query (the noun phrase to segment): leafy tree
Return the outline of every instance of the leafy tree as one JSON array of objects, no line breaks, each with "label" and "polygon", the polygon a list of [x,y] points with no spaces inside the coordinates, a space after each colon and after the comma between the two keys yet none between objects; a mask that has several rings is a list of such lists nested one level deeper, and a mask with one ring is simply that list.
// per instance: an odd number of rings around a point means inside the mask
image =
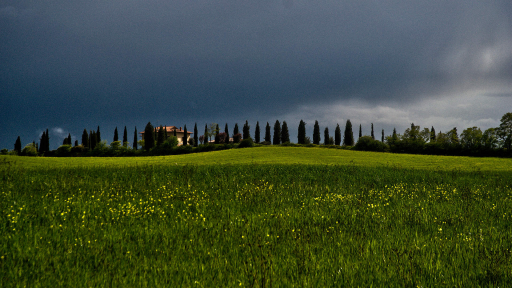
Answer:
[{"label": "leafy tree", "polygon": [[305,143],[306,135],[306,127],[305,129],[306,123],[301,119],[299,124],[298,131],[298,137],[297,135],[298,140],[298,144],[307,144]]},{"label": "leafy tree", "polygon": [[283,121],[282,127],[281,130],[281,142],[284,143],[289,143],[290,141],[289,133],[286,121]]},{"label": "leafy tree", "polygon": [[225,126],[225,130],[224,132],[226,135],[226,141],[224,142],[229,143],[230,139],[229,134],[228,125],[226,122]]},{"label": "leafy tree", "polygon": [[135,125],[134,137],[133,140],[133,149],[136,150],[138,149],[138,144],[137,129]]},{"label": "leafy tree", "polygon": [[148,122],[145,128],[144,133],[144,149],[147,151],[151,150],[154,146],[155,142],[153,130],[154,130],[154,128],[150,122]]},{"label": "leafy tree", "polygon": [[[353,146],[354,144],[354,138],[353,134],[352,125],[350,119],[348,119],[346,123],[346,125],[344,135],[343,145],[348,146]],[[361,129],[361,127],[359,128]],[[361,130],[360,131],[361,134]]]},{"label": "leafy tree", "polygon": [[277,119],[274,125],[273,143],[273,145],[279,145],[281,142],[281,126],[279,121]]},{"label": "leafy tree", "polygon": [[327,126],[324,130],[324,145],[329,145],[329,130]]},{"label": "leafy tree", "polygon": [[461,135],[460,140],[461,143],[463,148],[469,150],[473,151],[479,148],[480,148],[482,141],[483,134],[480,128],[479,128],[475,126],[475,127],[468,128],[464,130],[463,131]]},{"label": "leafy tree", "polygon": [[214,138],[218,133],[218,124],[216,123],[210,123],[209,127],[207,127],[206,134],[210,141],[211,141],[213,136]]},{"label": "leafy tree", "polygon": [[335,136],[334,145],[335,145],[339,146],[341,143],[341,130],[339,125],[337,122],[337,125],[335,129]]},{"label": "leafy tree", "polygon": [[267,122],[265,133],[265,141],[270,143],[271,141],[271,129],[269,123]]},{"label": "leafy tree", "polygon": [[512,112],[508,112],[502,116],[500,125],[498,128],[498,134],[503,143],[505,148],[506,148],[509,152],[512,146]]},{"label": "leafy tree", "polygon": [[123,146],[127,147],[126,146],[128,145],[127,134],[127,129],[125,125],[124,129],[123,138]]},{"label": "leafy tree", "polygon": [[159,146],[163,144],[165,140],[165,137],[164,128],[161,124],[157,131],[157,146]]},{"label": "leafy tree", "polygon": [[118,141],[118,131],[116,126],[114,133],[114,137],[113,139],[114,143],[116,141]]},{"label": "leafy tree", "polygon": [[[182,141],[183,143],[183,145],[188,145],[188,133],[186,125],[184,125],[184,136]],[[218,130],[218,126],[217,124],[217,128]]]},{"label": "leafy tree", "polygon": [[89,143],[89,139],[88,134],[85,128],[82,135],[82,140],[81,144],[85,147],[90,147]]},{"label": "leafy tree", "polygon": [[319,125],[317,120],[315,120],[313,135],[313,144],[320,144],[320,130]]},{"label": "leafy tree", "polygon": [[454,128],[447,133],[447,135],[451,144],[459,144],[459,139],[456,126]]},{"label": "leafy tree", "polygon": [[250,138],[250,127],[247,120],[246,121],[243,127],[243,139],[247,139]]},{"label": "leafy tree", "polygon": [[482,144],[487,150],[498,148],[500,145],[498,130],[500,128],[490,128],[485,131],[484,132],[482,136]]},{"label": "leafy tree", "polygon": [[259,122],[258,120],[256,125],[255,132],[255,142],[258,143],[260,142],[260,129]]},{"label": "leafy tree", "polygon": [[359,138],[363,137],[362,136],[362,126],[360,123],[359,132]]},{"label": "leafy tree", "polygon": [[96,137],[98,142],[101,142],[101,136],[100,129],[99,125],[98,125],[96,133]]},{"label": "leafy tree", "polygon": [[17,140],[16,140],[14,145],[14,149],[18,154],[19,156],[21,153],[21,148],[22,150],[21,145],[22,145],[21,143],[20,136],[18,136]]},{"label": "leafy tree", "polygon": [[374,131],[374,127],[372,122],[371,125],[371,136],[373,140],[375,140]]},{"label": "leafy tree", "polygon": [[197,147],[198,145],[198,136],[197,123],[195,123],[194,130],[194,147]]}]

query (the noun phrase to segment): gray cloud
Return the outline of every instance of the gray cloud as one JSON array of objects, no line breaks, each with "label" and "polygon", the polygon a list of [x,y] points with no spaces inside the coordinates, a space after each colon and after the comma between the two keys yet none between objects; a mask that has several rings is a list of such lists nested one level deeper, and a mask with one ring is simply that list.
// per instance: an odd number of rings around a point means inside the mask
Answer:
[{"label": "gray cloud", "polygon": [[[459,0],[455,1],[312,1],[308,0],[262,1],[119,1],[22,1],[0,1],[0,63],[0,96],[2,100],[0,125],[10,129],[0,132],[0,146],[10,147],[19,130],[29,140],[31,132],[59,125],[75,133],[101,125],[109,133],[117,125],[140,126],[150,121],[165,124],[204,122],[241,122],[247,118],[263,120],[307,113],[311,119],[325,117],[323,108],[347,104],[368,117],[366,121],[391,125],[393,121],[414,121],[415,117],[439,123],[462,121],[459,125],[470,124],[470,119],[454,117],[449,108],[456,101],[481,104],[486,95],[501,95],[501,106],[512,99],[512,4],[508,1]],[[469,115],[478,115],[478,119],[499,119],[503,113],[472,104]],[[440,106],[436,118],[429,118],[420,113],[434,100]]]}]

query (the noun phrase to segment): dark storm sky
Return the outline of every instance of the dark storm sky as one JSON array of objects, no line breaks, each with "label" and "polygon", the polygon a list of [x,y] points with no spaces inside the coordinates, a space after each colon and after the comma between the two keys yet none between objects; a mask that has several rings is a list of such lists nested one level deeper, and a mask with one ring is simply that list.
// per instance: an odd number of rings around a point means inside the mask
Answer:
[{"label": "dark storm sky", "polygon": [[253,134],[256,121],[274,123],[276,119],[287,121],[294,142],[299,119],[305,119],[310,137],[314,120],[333,131],[337,122],[343,127],[348,118],[354,126],[363,125],[363,133],[368,134],[372,122],[377,132],[384,128],[389,135],[394,126],[400,133],[413,122],[423,127],[433,126],[442,131],[457,127],[460,131],[473,125],[485,129],[498,126],[502,114],[512,111],[512,2],[506,0],[328,1],[297,0],[141,1],[134,0],[86,1],[0,1],[0,148],[11,148],[19,134],[24,145],[37,139],[44,128],[52,131],[51,149],[55,149],[66,134],[79,138],[84,128],[93,129],[100,125],[104,139],[112,141],[114,127],[128,127],[130,142],[135,125],[140,132],[147,123],[193,127],[197,121],[201,135],[206,123],[229,124],[230,129],[249,120]]}]

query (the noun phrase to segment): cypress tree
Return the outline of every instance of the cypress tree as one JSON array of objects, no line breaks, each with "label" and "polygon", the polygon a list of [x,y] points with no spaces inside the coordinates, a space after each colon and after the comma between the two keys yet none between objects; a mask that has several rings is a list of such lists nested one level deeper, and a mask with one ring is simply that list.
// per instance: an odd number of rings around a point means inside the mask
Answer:
[{"label": "cypress tree", "polygon": [[393,130],[392,136],[393,140],[397,140],[398,139],[396,129],[395,127]]},{"label": "cypress tree", "polygon": [[341,143],[341,130],[339,125],[338,122],[335,130],[335,145],[339,146]]},{"label": "cypress tree", "polygon": [[436,140],[436,133],[434,128],[433,125],[431,129],[430,142],[435,142]]},{"label": "cypress tree", "polygon": [[97,127],[96,138],[98,143],[102,141],[101,140],[100,127],[99,126]]},{"label": "cypress tree", "polygon": [[70,133],[68,133],[67,141],[67,145],[72,145],[72,141]]},{"label": "cypress tree", "polygon": [[215,134],[216,137],[219,135],[220,131],[219,125],[217,124],[216,123]]},{"label": "cypress tree", "polygon": [[45,141],[45,139],[46,135],[44,130],[43,133],[40,139],[40,145],[39,149],[40,147],[39,151],[43,153],[45,152],[45,148],[44,147],[46,139]]},{"label": "cypress tree", "polygon": [[195,123],[194,130],[194,147],[197,147],[198,145],[198,136],[197,123]]},{"label": "cypress tree", "polygon": [[20,136],[18,136],[16,142],[15,140],[14,149],[18,154],[18,156],[21,152],[21,143]]},{"label": "cypress tree", "polygon": [[260,131],[259,122],[258,120],[256,125],[255,132],[255,142],[258,143],[260,142],[260,133],[261,135]]},{"label": "cypress tree", "polygon": [[75,147],[78,146],[78,140],[75,140],[75,144],[74,145]]},{"label": "cypress tree", "polygon": [[235,124],[233,132],[233,135],[239,134],[239,130],[238,125],[236,122]]},{"label": "cypress tree", "polygon": [[274,126],[273,144],[274,145],[279,145],[281,140],[281,126],[279,121],[277,119]]},{"label": "cypress tree", "polygon": [[243,127],[243,139],[247,139],[250,138],[250,127],[247,120],[246,121]]},{"label": "cypress tree", "polygon": [[167,140],[168,139],[167,126],[164,126],[164,139]]},{"label": "cypress tree", "polygon": [[329,145],[329,130],[327,126],[324,131],[324,145]]},{"label": "cypress tree", "polygon": [[208,131],[208,127],[207,124],[205,124],[204,139],[203,139],[205,146],[208,142],[209,135]]},{"label": "cypress tree", "polygon": [[173,136],[176,137],[177,137],[177,132],[176,131],[177,127],[174,128]]},{"label": "cypress tree", "polygon": [[157,127],[155,125],[154,130],[154,138],[156,142],[158,139]]},{"label": "cypress tree", "polygon": [[82,135],[82,145],[87,148],[91,147],[89,145],[89,139],[88,134],[85,128]]},{"label": "cypress tree", "polygon": [[354,144],[354,138],[353,134],[352,125],[350,119],[348,119],[346,123],[346,125],[344,135],[343,145],[348,146],[353,146]]},{"label": "cypress tree", "polygon": [[362,127],[360,123],[359,132],[359,138],[363,137],[362,136]]},{"label": "cypress tree", "polygon": [[49,133],[47,128],[46,131],[46,140],[45,147],[45,151],[50,151],[50,146],[49,141],[50,137],[49,139]]},{"label": "cypress tree", "polygon": [[289,132],[288,129],[286,121],[283,121],[282,127],[281,130],[281,142],[284,143],[290,142]]},{"label": "cypress tree", "polygon": [[97,141],[96,132],[94,131],[90,131],[90,143],[91,149],[94,149],[96,147]]},{"label": "cypress tree", "polygon": [[373,140],[375,140],[374,131],[374,127],[372,122],[371,125],[371,136]]},{"label": "cypress tree", "polygon": [[384,129],[382,129],[381,143],[382,141],[384,144]]},{"label": "cypress tree", "polygon": [[163,144],[165,140],[165,136],[164,129],[162,125],[160,125],[159,129],[158,127],[157,138],[157,146],[159,146]]},{"label": "cypress tree", "polygon": [[184,125],[184,136],[182,141],[183,143],[183,145],[188,145],[188,133],[186,125]]},{"label": "cypress tree", "polygon": [[116,126],[114,133],[114,137],[113,139],[114,143],[116,141],[118,141],[118,131]]},{"label": "cypress tree", "polygon": [[136,150],[138,149],[138,144],[137,129],[135,125],[135,128],[133,142],[133,149]]},{"label": "cypress tree", "polygon": [[230,142],[229,132],[228,128],[228,124],[226,122],[225,126],[225,130],[224,133],[226,134],[226,138],[225,142],[228,143]]},{"label": "cypress tree", "polygon": [[149,122],[148,122],[145,128],[144,133],[144,149],[147,151],[154,147],[155,141],[154,137],[154,133],[153,131],[154,129],[151,123]]},{"label": "cypress tree", "polygon": [[306,127],[305,129],[306,123],[301,119],[299,124],[298,131],[298,137],[297,135],[298,140],[298,144],[305,144],[306,132]]},{"label": "cypress tree", "polygon": [[127,129],[125,125],[124,129],[123,138],[123,146],[127,146],[128,145],[127,134]]},{"label": "cypress tree", "polygon": [[271,129],[269,123],[267,122],[265,133],[265,141],[270,143],[271,141]]},{"label": "cypress tree", "polygon": [[313,135],[313,144],[315,144],[319,145],[320,143],[320,130],[319,125],[317,120],[315,120]]}]

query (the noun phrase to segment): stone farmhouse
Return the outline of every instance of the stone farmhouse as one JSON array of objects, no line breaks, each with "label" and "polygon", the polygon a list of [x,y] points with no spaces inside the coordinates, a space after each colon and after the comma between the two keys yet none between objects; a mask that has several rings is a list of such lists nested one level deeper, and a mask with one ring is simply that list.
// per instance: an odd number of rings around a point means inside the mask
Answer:
[{"label": "stone farmhouse", "polygon": [[[178,140],[178,145],[182,145],[183,143],[183,139],[185,132],[186,131],[182,130],[182,127],[171,126],[167,126],[163,128],[166,129],[168,138],[169,137],[174,136],[175,130],[176,132],[176,136]],[[187,131],[187,141],[190,140],[190,137],[193,133],[189,131]],[[143,132],[139,132],[141,138],[142,140],[146,139],[144,137],[145,131],[141,131]],[[156,130],[158,134],[159,128],[160,127],[156,127]]]}]

